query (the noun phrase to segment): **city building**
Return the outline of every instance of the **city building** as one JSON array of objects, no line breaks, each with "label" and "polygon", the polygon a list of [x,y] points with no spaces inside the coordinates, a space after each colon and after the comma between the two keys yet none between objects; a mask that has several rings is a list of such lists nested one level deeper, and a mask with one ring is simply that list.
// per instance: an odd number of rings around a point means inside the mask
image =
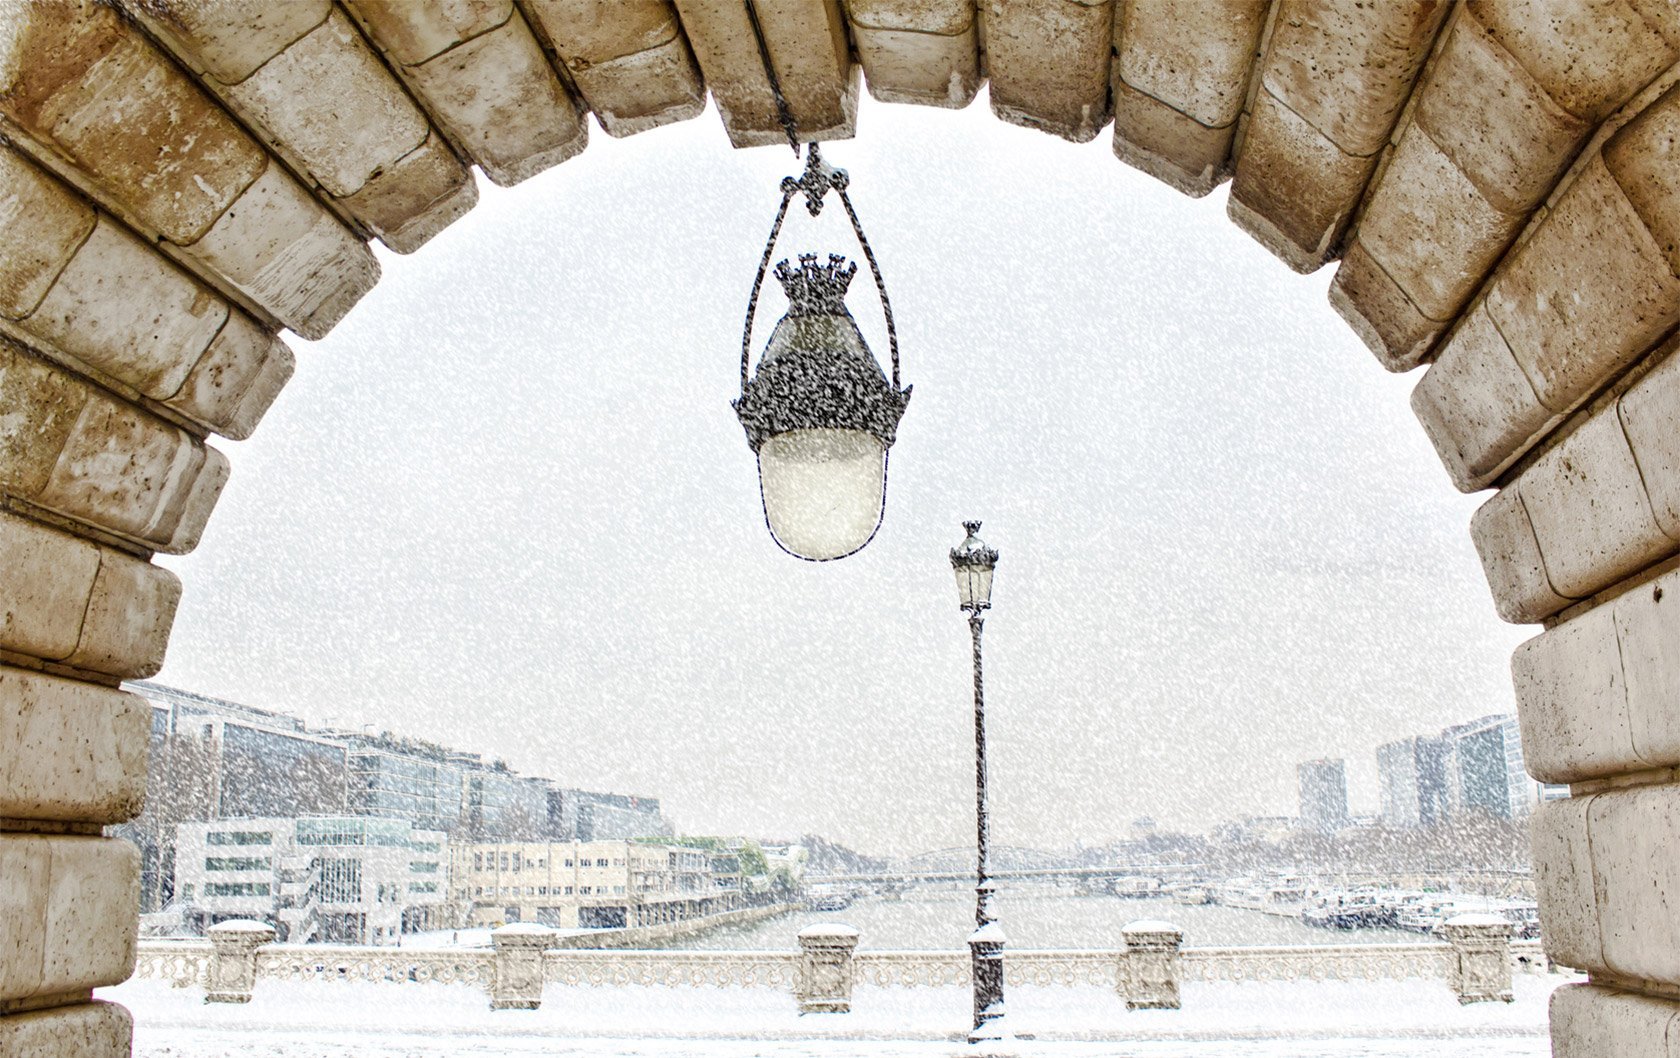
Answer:
[{"label": "city building", "polygon": [[1438,737],[1414,736],[1378,746],[1377,755],[1382,823],[1386,826],[1398,829],[1436,826],[1446,820],[1450,809],[1450,788],[1447,771],[1452,749],[1447,741]]},{"label": "city building", "polygon": [[564,836],[550,827],[549,794],[552,785],[545,779],[517,775],[503,766],[477,764],[464,770],[461,796],[463,824],[458,838],[464,843],[507,842],[533,842]]},{"label": "city building", "polygon": [[1521,820],[1529,815],[1541,797],[1540,786],[1527,775],[1521,750],[1519,725],[1516,716],[1496,714],[1446,729],[1441,735],[1450,747],[1448,777],[1449,797],[1455,813],[1479,813],[1506,820]]},{"label": "city building", "polygon": [[134,843],[141,856],[141,912],[156,915],[159,928],[170,928],[188,908],[176,907],[176,842],[182,823],[242,819],[297,819],[314,816],[353,816],[396,821],[415,830],[445,834],[451,842],[560,841],[664,836],[672,832],[655,798],[570,789],[545,778],[519,775],[504,765],[419,739],[368,731],[312,730],[296,717],[138,680],[124,685],[152,703],[146,801],[141,816],[110,831]]},{"label": "city building", "polygon": [[1324,834],[1333,834],[1347,826],[1349,815],[1344,761],[1340,759],[1321,759],[1304,762],[1298,766],[1300,824],[1302,828]]},{"label": "city building", "polygon": [[344,811],[348,763],[346,747],[335,740],[308,732],[301,721],[285,715],[145,682],[135,682],[127,686],[152,706],[146,796],[141,816],[110,831],[136,845],[141,859],[140,898],[142,913],[160,912],[173,900],[174,841],[181,822],[259,816],[293,816]]},{"label": "city building", "polygon": [[656,798],[554,787],[549,790],[549,813],[554,837],[584,841],[617,840],[670,836],[673,830],[661,813],[660,801]]},{"label": "city building", "polygon": [[268,922],[283,941],[394,945],[405,932],[445,928],[455,923],[448,902],[449,845],[443,832],[414,829],[407,821],[338,815],[297,818],[261,817],[181,823],[176,832],[173,886],[188,927],[198,932],[217,922],[235,918]]},{"label": "city building", "polygon": [[1256,843],[1276,844],[1286,840],[1298,830],[1301,824],[1299,818],[1286,816],[1248,816],[1241,819],[1224,822],[1212,828],[1210,838],[1214,843],[1222,845],[1242,845]]},{"label": "city building", "polygon": [[535,922],[559,928],[603,928],[653,925],[702,917],[735,906],[731,893],[717,889],[712,876],[712,852],[706,849],[639,841],[603,841],[484,843],[453,846],[450,864],[451,895],[468,924],[479,926],[516,922]]},{"label": "city building", "polygon": [[353,814],[411,820],[416,826],[453,834],[462,823],[462,798],[464,770],[443,747],[387,736],[351,735],[344,737],[349,748],[348,811]]}]

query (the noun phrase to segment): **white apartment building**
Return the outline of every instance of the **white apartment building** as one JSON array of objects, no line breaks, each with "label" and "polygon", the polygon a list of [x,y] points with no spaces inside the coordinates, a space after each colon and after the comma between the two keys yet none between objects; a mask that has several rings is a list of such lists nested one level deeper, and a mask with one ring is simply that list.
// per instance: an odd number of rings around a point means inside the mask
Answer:
[{"label": "white apartment building", "polygon": [[712,853],[706,849],[614,839],[610,841],[536,843],[492,843],[454,846],[451,851],[451,896],[470,925],[480,926],[533,921],[558,928],[605,928],[647,926],[702,917],[735,905],[735,895],[718,891],[712,879]]},{"label": "white apartment building", "polygon": [[396,945],[402,933],[453,926],[448,896],[448,845],[443,832],[416,830],[407,821],[352,816],[292,818],[268,817],[182,823],[177,827],[174,893],[188,908],[187,921],[202,930],[219,921],[236,918],[264,921],[274,926],[281,941]]}]

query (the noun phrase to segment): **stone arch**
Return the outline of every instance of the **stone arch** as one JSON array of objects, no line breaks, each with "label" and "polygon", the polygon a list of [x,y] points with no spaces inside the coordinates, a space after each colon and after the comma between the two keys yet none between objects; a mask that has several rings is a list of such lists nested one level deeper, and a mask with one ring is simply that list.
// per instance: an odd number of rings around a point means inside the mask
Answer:
[{"label": "stone arch", "polygon": [[[1423,369],[1412,406],[1460,489],[1495,489],[1471,524],[1498,610],[1507,620],[1546,625],[1512,660],[1527,759],[1536,779],[1571,784],[1574,797],[1542,806],[1533,822],[1536,869],[1549,954],[1596,981],[1558,993],[1552,1028],[1558,1055],[1655,1053],[1680,1009],[1680,925],[1664,902],[1680,886],[1669,850],[1680,836],[1680,730],[1672,706],[1680,684],[1680,431],[1680,363],[1672,355],[1680,312],[1680,12],[1670,0],[1357,4],[1336,0],[757,0],[764,41],[798,126],[812,140],[851,136],[859,83],[882,100],[960,108],[986,83],[998,117],[1079,141],[1110,127],[1118,157],[1195,196],[1231,178],[1231,218],[1297,271],[1339,261],[1330,300],[1389,370]],[[6,7],[0,30],[0,636],[0,1044],[19,1055],[126,1054],[127,1012],[88,1001],[92,988],[126,979],[134,963],[136,862],[100,829],[136,815],[145,790],[146,710],[118,684],[158,669],[181,586],[149,557],[192,549],[228,472],[209,436],[246,437],[293,370],[281,331],[323,336],[378,279],[368,238],[409,253],[473,206],[471,167],[511,184],[583,150],[589,113],[612,136],[698,115],[709,91],[736,146],[778,142],[781,132],[745,7],[731,0],[296,1],[48,0]]]}]

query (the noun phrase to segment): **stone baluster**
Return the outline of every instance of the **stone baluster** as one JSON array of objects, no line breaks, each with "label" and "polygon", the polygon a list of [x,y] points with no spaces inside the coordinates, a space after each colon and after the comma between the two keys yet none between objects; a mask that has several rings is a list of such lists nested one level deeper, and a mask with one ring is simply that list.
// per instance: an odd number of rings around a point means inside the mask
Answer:
[{"label": "stone baluster", "polygon": [[208,967],[208,985],[205,997],[205,1003],[245,1003],[251,1001],[256,974],[256,953],[258,948],[274,940],[277,932],[266,923],[249,920],[229,920],[211,926],[207,932],[213,948]]},{"label": "stone baluster", "polygon": [[1461,1004],[1496,1001],[1513,1002],[1513,990],[1511,943],[1512,924],[1503,917],[1486,914],[1463,914],[1449,919],[1439,927],[1439,933],[1452,945],[1453,957],[1448,979]]},{"label": "stone baluster", "polygon": [[532,923],[517,923],[495,929],[491,934],[494,957],[490,1004],[492,1009],[536,1009],[540,1007],[544,983],[543,953],[553,940],[553,931],[547,927]]},{"label": "stone baluster", "polygon": [[1119,989],[1129,1010],[1150,1009],[1179,1009],[1181,1005],[1179,986],[1180,951],[1183,937],[1182,931],[1172,924],[1154,921],[1137,921],[1123,927],[1124,950],[1120,962]]},{"label": "stone baluster", "polygon": [[795,984],[795,992],[801,1014],[812,1013],[846,1013],[850,1012],[854,977],[853,955],[858,942],[858,931],[850,926],[834,924],[819,924],[807,927],[799,932],[800,962]]}]

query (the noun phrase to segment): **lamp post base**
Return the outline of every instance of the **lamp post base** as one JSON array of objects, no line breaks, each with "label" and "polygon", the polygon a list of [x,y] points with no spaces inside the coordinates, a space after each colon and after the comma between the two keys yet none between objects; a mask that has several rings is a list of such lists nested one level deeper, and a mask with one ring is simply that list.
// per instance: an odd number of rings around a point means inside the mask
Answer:
[{"label": "lamp post base", "polygon": [[[1003,954],[1004,942],[1000,931],[995,925],[978,931],[969,940],[973,981],[973,1027],[968,1038],[970,1043],[996,1041],[1005,1038],[1003,1021],[1005,1010],[1003,987]],[[995,932],[995,936],[984,935]]]}]

